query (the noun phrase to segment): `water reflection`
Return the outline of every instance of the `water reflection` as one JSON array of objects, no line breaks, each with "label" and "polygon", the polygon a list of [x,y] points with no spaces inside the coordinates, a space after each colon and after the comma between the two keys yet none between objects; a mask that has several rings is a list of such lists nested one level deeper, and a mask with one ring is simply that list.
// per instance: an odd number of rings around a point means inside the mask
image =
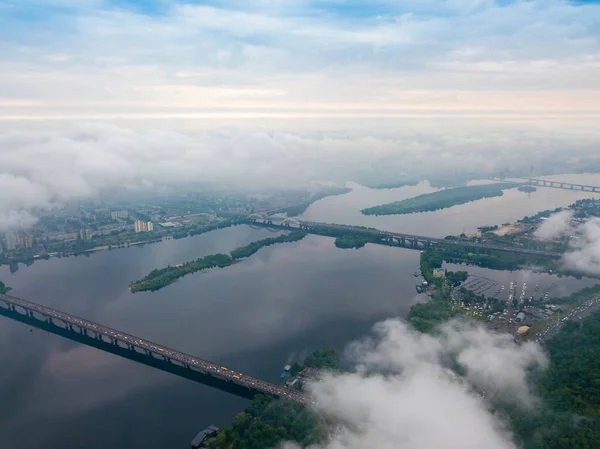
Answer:
[{"label": "water reflection", "polygon": [[[354,189],[346,195],[328,197],[311,205],[300,218],[312,221],[366,226],[384,230],[436,237],[474,232],[481,226],[500,224],[517,220],[544,210],[567,206],[579,199],[597,197],[594,193],[546,188],[540,188],[534,193],[519,192],[516,188],[505,191],[502,197],[488,198],[438,211],[403,215],[375,216],[363,216],[360,211],[365,208],[396,201],[435,191],[426,181],[416,186],[410,186],[394,189],[371,189],[355,184],[349,184]],[[549,177],[575,182],[587,183],[600,186],[600,176],[564,175],[564,177]]]},{"label": "water reflection", "polygon": [[[331,238],[309,236],[301,242],[272,246],[235,266],[187,276],[160,292],[131,294],[127,288],[129,282],[157,267],[217,252],[223,252],[271,234],[266,230],[240,226],[184,240],[165,242],[149,246],[99,253],[92,256],[42,261],[11,275],[7,266],[0,269],[0,277],[13,287],[15,296],[21,296],[214,361],[276,382],[282,366],[312,349],[327,345],[340,347],[367,332],[374,322],[389,316],[404,314],[415,300],[413,272],[418,263],[418,251],[370,245],[358,251],[336,249]],[[0,394],[0,447],[27,448],[185,447],[197,431],[209,424],[226,425],[243,406],[244,400],[96,350],[2,319],[0,323],[0,359],[3,367]]]}]

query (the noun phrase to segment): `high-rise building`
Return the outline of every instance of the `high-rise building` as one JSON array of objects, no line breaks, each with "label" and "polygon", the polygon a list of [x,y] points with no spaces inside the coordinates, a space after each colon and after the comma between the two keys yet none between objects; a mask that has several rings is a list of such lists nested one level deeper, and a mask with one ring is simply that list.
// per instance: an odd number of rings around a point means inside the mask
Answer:
[{"label": "high-rise building", "polygon": [[93,234],[91,229],[89,228],[82,228],[84,229],[80,229],[79,234],[80,239],[83,240],[89,240],[92,238]]},{"label": "high-rise building", "polygon": [[121,210],[119,211],[113,211],[111,212],[111,216],[112,220],[116,220],[118,218],[124,219],[128,218],[129,215],[127,210]]},{"label": "high-rise building", "polygon": [[32,248],[33,244],[33,236],[28,234],[26,234],[22,236],[22,246],[25,248]]},{"label": "high-rise building", "polygon": [[16,233],[12,233],[10,234],[6,234],[5,238],[5,242],[7,251],[11,251],[15,249],[17,245],[17,238]]},{"label": "high-rise building", "polygon": [[147,222],[139,220],[136,220],[134,224],[134,228],[136,233],[145,232],[153,232],[153,223],[150,221]]}]

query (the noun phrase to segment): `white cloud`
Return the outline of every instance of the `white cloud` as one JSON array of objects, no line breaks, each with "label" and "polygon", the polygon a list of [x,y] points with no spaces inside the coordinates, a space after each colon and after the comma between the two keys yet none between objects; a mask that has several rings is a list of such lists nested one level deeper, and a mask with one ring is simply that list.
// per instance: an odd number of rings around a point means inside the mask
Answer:
[{"label": "white cloud", "polygon": [[[431,175],[430,161],[436,161],[435,173],[440,175],[466,172],[484,177],[506,168],[527,170],[532,162],[539,168],[570,167],[575,170],[600,165],[600,155],[594,151],[600,132],[594,124],[588,129],[578,122],[576,139],[572,129],[555,127],[549,138],[545,127],[535,130],[530,127],[470,122],[468,130],[453,121],[443,124],[436,122],[378,123],[374,125],[361,121],[358,125],[342,123],[341,128],[323,123],[309,124],[305,131],[297,131],[294,123],[282,123],[279,130],[271,123],[263,128],[253,124],[245,128],[221,127],[198,130],[195,122],[191,121],[192,129],[184,132],[165,131],[171,124],[157,126],[156,122],[150,121],[134,129],[99,123],[83,123],[55,131],[33,131],[32,126],[0,134],[0,230],[32,222],[35,209],[56,207],[71,199],[90,198],[117,191],[163,192],[167,190],[193,190],[208,184],[249,189],[278,188],[312,188],[323,183],[373,180],[408,172],[426,177]],[[565,157],[564,148],[572,148]]]},{"label": "white cloud", "polygon": [[600,156],[594,150],[600,131],[594,126],[588,131],[578,122],[578,139],[573,139],[571,128],[554,128],[551,141],[545,136],[546,130],[482,123],[465,128],[450,122],[446,124],[415,122],[383,124],[380,120],[375,126],[363,122],[358,126],[343,124],[340,128],[322,123],[311,125],[304,131],[289,131],[295,124],[283,124],[280,130],[252,125],[249,129],[228,127],[180,132],[166,131],[151,121],[137,130],[106,124],[83,123],[57,131],[35,132],[28,126],[25,131],[14,131],[0,134],[0,229],[32,222],[35,209],[54,207],[72,199],[91,198],[106,193],[127,190],[153,193],[168,190],[192,190],[208,183],[242,188],[310,188],[319,184],[332,182],[342,185],[348,181],[361,181],[368,177],[393,176],[404,171],[423,176],[431,176],[430,161],[436,160],[436,174],[467,171],[485,177],[503,168],[528,169],[530,162],[544,161],[547,156],[563,170],[566,165],[563,149],[573,147],[568,156],[574,169],[600,164]]},{"label": "white cloud", "polygon": [[600,218],[595,217],[587,221],[575,230],[577,239],[572,240],[571,250],[566,253],[563,258],[566,267],[585,273],[595,275],[600,275]]},{"label": "white cloud", "polygon": [[[493,1],[466,0],[377,2],[356,1],[341,5],[335,2],[220,2],[218,7],[165,1],[161,13],[151,15],[108,7],[92,1],[59,16],[48,13],[31,38],[20,30],[30,27],[22,18],[0,23],[0,52],[0,69],[4,75],[0,85],[0,99],[41,102],[43,109],[22,108],[15,104],[0,108],[0,117],[44,117],[49,115],[92,116],[103,113],[113,117],[129,115],[154,103],[157,114],[169,114],[175,106],[191,111],[219,112],[219,108],[247,112],[295,110],[334,115],[356,109],[369,116],[383,113],[376,108],[407,110],[481,111],[536,109],[538,114],[587,110],[599,115],[600,81],[600,46],[598,36],[600,5],[576,5],[565,0],[514,1],[502,6]],[[28,2],[19,7],[30,7],[37,2]],[[233,98],[223,91],[236,93]]]},{"label": "white cloud", "polygon": [[561,236],[567,235],[571,236],[569,243],[569,249],[563,254],[562,261],[564,267],[581,273],[593,275],[600,275],[600,218],[594,217],[587,219],[582,224],[572,225],[571,220],[573,215],[573,211],[562,211],[551,216],[546,220],[542,224],[536,231],[535,235],[540,238],[551,239]]},{"label": "white cloud", "polygon": [[535,232],[535,236],[542,239],[553,239],[562,236],[571,230],[571,226],[570,222],[573,215],[572,211],[568,210],[564,210],[552,215],[542,222],[542,223]]},{"label": "white cloud", "polygon": [[[527,406],[532,402],[525,380],[526,368],[530,366],[546,366],[546,360],[537,345],[530,343],[518,347],[509,336],[491,334],[481,328],[455,323],[447,325],[440,336],[435,337],[414,332],[399,320],[389,320],[375,326],[376,337],[352,345],[350,353],[358,366],[356,372],[326,376],[319,382],[312,385],[312,392],[319,411],[340,421],[344,428],[322,447],[329,449],[357,449],[366,447],[416,449],[428,448],[451,449],[459,448],[476,449],[511,449],[516,447],[503,421],[491,412],[488,403],[477,395],[477,390],[485,389],[487,397],[497,398]],[[447,367],[454,361],[464,369],[465,377],[459,377]]]}]

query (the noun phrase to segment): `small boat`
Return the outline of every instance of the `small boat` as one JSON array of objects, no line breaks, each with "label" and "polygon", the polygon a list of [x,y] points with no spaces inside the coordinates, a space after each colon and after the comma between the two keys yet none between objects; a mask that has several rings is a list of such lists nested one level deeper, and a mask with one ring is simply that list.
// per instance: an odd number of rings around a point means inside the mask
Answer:
[{"label": "small boat", "polygon": [[426,290],[426,292],[425,292],[427,296],[431,296],[432,294],[430,290]]},{"label": "small boat", "polygon": [[418,271],[416,271],[413,273],[414,277],[418,277],[420,276],[420,272]]},{"label": "small boat", "polygon": [[417,293],[421,294],[423,290],[421,286],[419,285],[417,285],[416,288]]}]

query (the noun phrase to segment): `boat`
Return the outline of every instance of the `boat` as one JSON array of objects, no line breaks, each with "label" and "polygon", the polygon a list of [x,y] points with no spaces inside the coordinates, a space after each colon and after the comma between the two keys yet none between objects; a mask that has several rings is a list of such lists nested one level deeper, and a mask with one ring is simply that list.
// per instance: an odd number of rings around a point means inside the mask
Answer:
[{"label": "boat", "polygon": [[287,376],[291,369],[291,365],[287,364],[289,365],[285,365],[284,369],[280,376],[281,379],[283,379]]},{"label": "boat", "polygon": [[422,285],[417,285],[416,288],[417,293],[421,294],[423,290],[421,286]]},{"label": "boat", "polygon": [[426,290],[425,292],[427,296],[431,296],[432,294],[430,290]]},{"label": "boat", "polygon": [[413,273],[414,277],[418,277],[420,276],[420,272],[418,271],[416,271]]}]

